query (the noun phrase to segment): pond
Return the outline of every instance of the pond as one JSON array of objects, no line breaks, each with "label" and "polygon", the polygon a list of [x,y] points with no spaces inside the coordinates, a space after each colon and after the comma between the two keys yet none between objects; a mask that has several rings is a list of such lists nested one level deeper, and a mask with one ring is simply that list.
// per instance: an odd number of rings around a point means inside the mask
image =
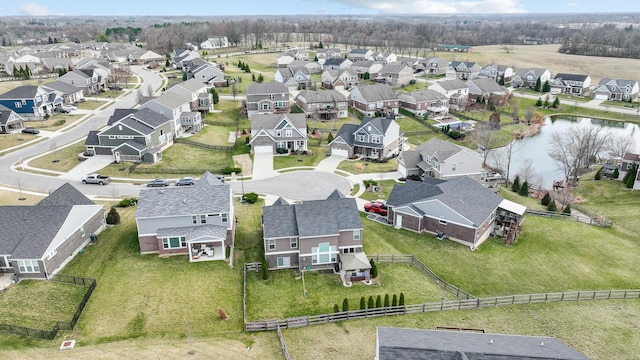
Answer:
[{"label": "pond", "polygon": [[[600,119],[568,116],[556,116],[552,118],[548,117],[545,120],[545,124],[541,129],[540,133],[534,136],[518,140],[513,149],[510,170],[510,179],[512,180],[522,169],[527,161],[530,160],[534,170],[535,175],[540,178],[542,188],[551,189],[554,180],[564,180],[564,172],[560,169],[555,161],[551,159],[547,150],[551,141],[551,137],[554,132],[567,132],[571,127],[578,126],[587,126],[596,127],[609,132],[614,135],[631,135],[634,140],[635,147],[634,151],[640,150],[640,129],[638,125],[619,121],[612,121]],[[487,162],[495,164],[495,156],[499,155],[500,151],[492,151],[488,156]]]}]

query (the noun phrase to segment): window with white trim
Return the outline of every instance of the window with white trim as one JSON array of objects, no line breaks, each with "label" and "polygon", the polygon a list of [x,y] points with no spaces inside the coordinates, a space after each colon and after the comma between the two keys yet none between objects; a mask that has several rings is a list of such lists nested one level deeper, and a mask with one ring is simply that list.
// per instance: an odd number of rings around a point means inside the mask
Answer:
[{"label": "window with white trim", "polygon": [[290,248],[293,249],[297,249],[298,247],[298,239],[294,237],[290,238]]},{"label": "window with white trim", "polygon": [[286,129],[285,132],[285,137],[292,137],[293,135],[292,130],[290,129]]},{"label": "window with white trim", "polygon": [[81,226],[80,229],[80,233],[82,238],[84,238],[86,235],[85,231],[84,226]]},{"label": "window with white trim", "polygon": [[270,239],[267,241],[268,245],[268,250],[275,250],[276,248],[275,239]]},{"label": "window with white trim", "polygon": [[364,142],[365,136],[363,135],[357,135],[358,137],[358,141],[360,142]]},{"label": "window with white trim", "polygon": [[15,102],[15,107],[17,108],[21,108],[22,106],[21,102]]},{"label": "window with white trim", "polygon": [[226,213],[222,213],[221,216],[221,221],[224,223],[228,222],[228,214]]},{"label": "window with white trim", "polygon": [[337,246],[332,246],[328,243],[322,243],[318,244],[318,247],[312,247],[311,252],[312,264],[325,264],[332,263],[336,262],[337,258]]},{"label": "window with white trim", "polygon": [[290,257],[286,256],[288,257],[278,257],[277,260],[277,267],[279,268],[290,267]]},{"label": "window with white trim", "polygon": [[163,243],[163,249],[171,249],[182,248],[186,248],[186,237],[182,236],[180,237],[174,237],[164,238],[162,239]]},{"label": "window with white trim", "polygon": [[55,248],[54,250],[50,252],[47,256],[47,260],[51,260],[57,253],[57,251]]},{"label": "window with white trim", "polygon": [[40,271],[39,264],[37,260],[17,260],[19,271],[22,273],[39,273]]},{"label": "window with white trim", "polygon": [[381,142],[381,136],[372,136],[372,140],[371,142],[375,144],[380,144]]},{"label": "window with white trim", "polygon": [[196,215],[192,215],[192,222],[193,224],[197,224],[198,222],[197,216]]},{"label": "window with white trim", "polygon": [[206,215],[200,215],[200,223],[205,224],[207,223]]}]

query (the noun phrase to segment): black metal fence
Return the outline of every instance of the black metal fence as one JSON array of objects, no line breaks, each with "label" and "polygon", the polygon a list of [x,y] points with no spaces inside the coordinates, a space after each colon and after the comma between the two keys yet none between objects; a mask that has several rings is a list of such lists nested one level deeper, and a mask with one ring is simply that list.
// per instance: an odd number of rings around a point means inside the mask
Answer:
[{"label": "black metal fence", "polygon": [[96,279],[90,278],[85,278],[63,275],[56,275],[48,280],[50,281],[59,282],[86,287],[87,289],[82,299],[78,305],[74,314],[71,320],[67,322],[59,321],[55,323],[51,330],[37,329],[10,324],[4,324],[0,323],[0,333],[10,334],[48,340],[53,340],[60,330],[73,330],[86,305],[97,285]]}]

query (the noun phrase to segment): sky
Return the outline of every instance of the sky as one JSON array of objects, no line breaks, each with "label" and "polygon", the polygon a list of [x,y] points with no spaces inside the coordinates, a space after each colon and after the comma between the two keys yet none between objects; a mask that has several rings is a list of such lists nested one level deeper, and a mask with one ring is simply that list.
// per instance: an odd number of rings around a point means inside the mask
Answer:
[{"label": "sky", "polygon": [[78,16],[84,15],[101,16],[133,16],[156,15],[166,16],[175,15],[208,16],[222,15],[226,16],[241,15],[320,15],[324,14],[337,15],[355,14],[370,15],[399,14],[452,14],[497,13],[578,13],[628,12],[640,12],[640,0],[617,0],[613,2],[593,0],[276,0],[268,5],[262,0],[246,0],[236,1],[220,0],[198,1],[183,3],[168,1],[111,0],[107,1],[65,0],[30,1],[0,0],[0,16],[48,16],[55,15]]}]

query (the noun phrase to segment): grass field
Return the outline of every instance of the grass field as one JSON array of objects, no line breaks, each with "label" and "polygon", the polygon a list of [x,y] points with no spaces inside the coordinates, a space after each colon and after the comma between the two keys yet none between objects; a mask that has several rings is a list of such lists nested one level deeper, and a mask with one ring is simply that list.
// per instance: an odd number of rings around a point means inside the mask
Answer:
[{"label": "grass field", "polygon": [[53,116],[46,120],[40,121],[24,121],[24,127],[31,127],[43,130],[51,131],[55,131],[60,129],[71,124],[75,121],[81,118],[83,115],[58,114]]},{"label": "grass field", "polygon": [[397,170],[397,158],[393,158],[385,162],[375,162],[358,160],[350,161],[352,160],[342,161],[337,169],[345,171],[352,174],[372,173],[385,172],[389,172]]},{"label": "grass field", "polygon": [[0,134],[0,150],[3,150],[18,146],[23,146],[27,142],[38,138],[38,142],[45,139],[37,135],[17,133],[12,134]]},{"label": "grass field", "polygon": [[[16,186],[16,191],[4,190],[0,190],[0,206],[13,205],[33,205],[37,203],[45,197],[42,196],[23,193],[20,193],[18,188]],[[24,200],[19,200],[19,198],[24,198]]]},{"label": "grass field", "polygon": [[202,130],[197,133],[189,138],[189,140],[211,145],[222,146],[232,146],[235,144],[228,142],[230,132],[236,132],[236,127],[213,125],[208,124]]},{"label": "grass field", "polygon": [[70,170],[80,164],[78,157],[85,149],[82,141],[60,149],[54,148],[50,148],[51,153],[34,159],[29,162],[29,165],[36,168],[65,172]]}]

